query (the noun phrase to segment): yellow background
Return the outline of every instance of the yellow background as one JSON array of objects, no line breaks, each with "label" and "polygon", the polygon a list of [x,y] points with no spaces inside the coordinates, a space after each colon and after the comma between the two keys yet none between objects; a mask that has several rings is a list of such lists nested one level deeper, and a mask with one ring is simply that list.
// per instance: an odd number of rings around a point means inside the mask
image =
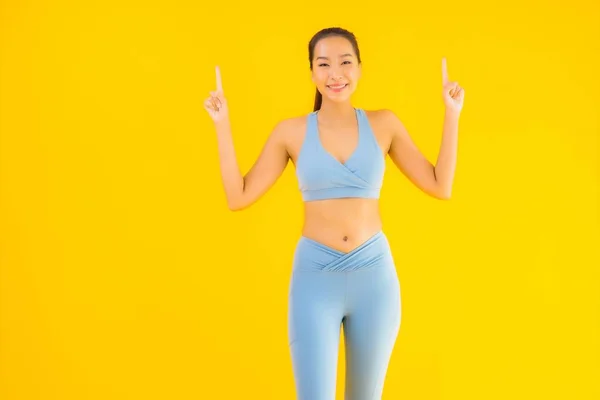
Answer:
[{"label": "yellow background", "polygon": [[[361,109],[391,108],[400,116],[420,149],[434,163],[440,145],[443,110],[441,95],[441,57],[447,57],[449,76],[465,88],[465,107],[461,118],[458,161],[453,197],[448,203],[425,196],[389,162],[381,202],[385,231],[392,245],[402,289],[402,324],[385,383],[384,399],[600,399],[600,277],[598,199],[598,156],[600,72],[600,5],[597,1],[409,2],[251,2],[87,2],[2,0],[0,14],[0,296],[0,398],[5,399],[294,399],[293,378],[287,344],[287,295],[292,256],[302,223],[302,205],[291,163],[273,189],[251,208],[235,214],[227,209],[220,179],[215,131],[201,103],[215,87],[214,65],[220,64],[231,115],[236,150],[242,171],[248,171],[277,121],[312,111],[314,88],[309,78],[307,42],[321,28],[339,25],[357,34],[363,58],[363,76],[353,101]],[[344,352],[339,357],[338,400],[343,398]]]}]

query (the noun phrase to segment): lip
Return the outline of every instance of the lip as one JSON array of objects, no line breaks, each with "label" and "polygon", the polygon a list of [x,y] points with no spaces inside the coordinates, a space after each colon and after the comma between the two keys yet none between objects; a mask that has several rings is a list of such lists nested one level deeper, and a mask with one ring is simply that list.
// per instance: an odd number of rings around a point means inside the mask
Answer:
[{"label": "lip", "polygon": [[347,82],[346,84],[340,85],[325,85],[331,90],[336,91],[340,91],[347,87],[348,86]]}]

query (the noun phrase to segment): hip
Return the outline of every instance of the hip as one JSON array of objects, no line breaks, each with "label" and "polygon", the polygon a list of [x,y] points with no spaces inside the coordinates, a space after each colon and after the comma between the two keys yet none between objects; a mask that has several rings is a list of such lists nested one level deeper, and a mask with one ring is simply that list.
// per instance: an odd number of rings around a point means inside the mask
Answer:
[{"label": "hip", "polygon": [[293,271],[336,272],[348,272],[376,268],[390,268],[394,269],[394,262],[389,242],[386,235],[381,229],[376,232],[349,251],[340,250],[321,242],[303,235],[299,239],[294,253],[293,266]]}]

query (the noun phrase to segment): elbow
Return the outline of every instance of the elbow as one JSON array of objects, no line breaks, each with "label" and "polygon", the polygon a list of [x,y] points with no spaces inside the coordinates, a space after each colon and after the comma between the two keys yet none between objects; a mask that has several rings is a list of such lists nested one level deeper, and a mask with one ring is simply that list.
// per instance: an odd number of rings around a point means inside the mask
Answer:
[{"label": "elbow", "polygon": [[435,173],[435,167],[434,169],[433,176],[433,180],[430,191],[432,196],[433,197],[440,200],[449,200],[451,199],[453,184],[452,180],[438,178]]},{"label": "elbow", "polygon": [[242,195],[241,195],[234,198],[228,198],[227,201],[227,205],[229,210],[233,212],[244,210],[246,208],[247,208],[248,204],[245,199]]},{"label": "elbow", "polygon": [[434,197],[440,200],[449,200],[451,199],[452,191],[452,187],[439,187],[435,190],[435,194]]},{"label": "elbow", "polygon": [[244,194],[245,194],[243,186],[242,186],[241,190],[237,190],[233,193],[229,192],[226,192],[226,196],[227,204],[228,209],[233,212],[242,210],[247,206],[243,203],[245,202],[245,198]]},{"label": "elbow", "polygon": [[436,197],[440,200],[444,200],[447,201],[451,199],[451,193],[443,193],[439,195]]},{"label": "elbow", "polygon": [[244,209],[246,207],[239,202],[236,202],[228,201],[227,206],[228,204],[228,209],[233,212],[240,211]]},{"label": "elbow", "polygon": [[230,204],[228,204],[228,207],[229,211],[233,212],[240,211],[241,209],[240,207]]},{"label": "elbow", "polygon": [[427,194],[431,195],[430,196],[437,200],[443,200],[447,201],[451,199],[451,195],[450,193],[438,192],[432,192]]},{"label": "elbow", "polygon": [[438,198],[441,200],[445,200],[447,201],[451,199],[452,195],[452,189],[450,188],[446,189],[448,190],[443,190],[438,194]]}]

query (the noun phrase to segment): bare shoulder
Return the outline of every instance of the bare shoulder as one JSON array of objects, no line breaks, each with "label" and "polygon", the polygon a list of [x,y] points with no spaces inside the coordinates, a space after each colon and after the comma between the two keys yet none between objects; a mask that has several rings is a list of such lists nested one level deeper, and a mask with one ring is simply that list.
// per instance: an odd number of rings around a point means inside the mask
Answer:
[{"label": "bare shoulder", "polygon": [[403,131],[404,127],[398,116],[391,109],[379,109],[375,110],[364,110],[377,140],[386,153],[388,152],[392,144],[393,139],[398,133]]},{"label": "bare shoulder", "polygon": [[303,130],[306,125],[306,116],[294,116],[286,118],[280,120],[276,123],[272,133],[278,139],[286,142],[296,136]]},{"label": "bare shoulder", "polygon": [[291,132],[296,133],[305,129],[307,120],[307,116],[306,114],[304,115],[299,115],[290,117],[285,119],[281,121]]},{"label": "bare shoulder", "polygon": [[305,136],[307,115],[300,115],[298,116],[293,116],[282,119],[276,124],[272,134],[279,143],[284,146],[288,154],[294,163],[296,160],[303,142]]},{"label": "bare shoulder", "polygon": [[372,125],[376,125],[378,129],[388,133],[391,131],[397,130],[402,123],[396,113],[390,109],[378,109],[374,110],[365,110],[366,115],[369,119],[369,121]]}]

